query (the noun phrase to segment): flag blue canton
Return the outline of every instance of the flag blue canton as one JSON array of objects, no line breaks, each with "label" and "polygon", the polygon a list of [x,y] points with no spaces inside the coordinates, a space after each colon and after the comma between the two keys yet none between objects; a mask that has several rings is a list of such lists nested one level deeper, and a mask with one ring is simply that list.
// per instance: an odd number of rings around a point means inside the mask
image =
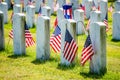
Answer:
[{"label": "flag blue canton", "polygon": [[66,30],[65,39],[65,41],[71,43],[72,39],[73,39],[68,30]]},{"label": "flag blue canton", "polygon": [[106,13],[105,19],[108,20],[108,14]]},{"label": "flag blue canton", "polygon": [[25,30],[29,30],[28,26],[25,21]]},{"label": "flag blue canton", "polygon": [[87,48],[91,43],[90,35],[88,35],[88,36],[85,43],[84,48]]},{"label": "flag blue canton", "polygon": [[59,36],[57,35],[61,34],[61,30],[58,25],[55,29],[54,34],[53,32],[54,36]]}]

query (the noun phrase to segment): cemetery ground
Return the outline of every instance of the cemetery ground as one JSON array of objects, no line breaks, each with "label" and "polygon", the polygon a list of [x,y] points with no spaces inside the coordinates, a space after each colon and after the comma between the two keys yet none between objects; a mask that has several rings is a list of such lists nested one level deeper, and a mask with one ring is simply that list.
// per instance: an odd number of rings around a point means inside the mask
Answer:
[{"label": "cemetery ground", "polygon": [[[84,35],[78,35],[77,38],[77,42],[79,47],[77,56],[76,64],[74,65],[69,66],[69,67],[58,64],[60,63],[60,54],[58,53],[53,53],[55,52],[51,49],[50,59],[48,61],[44,62],[40,62],[36,60],[36,45],[28,48],[26,48],[26,55],[18,56],[13,55],[13,40],[9,38],[8,34],[12,28],[11,22],[9,21],[7,25],[6,23],[4,26],[5,46],[5,50],[1,51],[0,52],[0,80],[93,80],[91,79],[97,80],[95,79],[102,80],[120,80],[120,41],[118,41],[112,40],[112,15],[113,14],[109,13],[109,26],[110,28],[106,35],[107,47],[107,73],[98,75],[89,73],[89,61],[88,61],[83,68],[80,64],[80,61],[81,53],[86,37],[88,36]],[[53,30],[54,31],[53,27],[53,23],[54,21],[56,16],[52,15],[51,18],[52,19],[51,22],[50,26],[51,28],[50,33],[52,34]],[[35,27],[29,30],[31,32],[33,37],[35,40],[36,42],[36,29]],[[12,14],[12,10],[9,10],[8,12],[9,16],[9,20],[10,20],[10,16]],[[87,20],[84,22],[87,23]]]}]

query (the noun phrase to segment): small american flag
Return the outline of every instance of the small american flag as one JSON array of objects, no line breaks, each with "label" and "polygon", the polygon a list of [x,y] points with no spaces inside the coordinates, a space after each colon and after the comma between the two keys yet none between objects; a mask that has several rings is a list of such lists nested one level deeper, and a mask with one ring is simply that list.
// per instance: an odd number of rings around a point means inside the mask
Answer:
[{"label": "small american flag", "polygon": [[91,59],[91,57],[92,57],[94,53],[91,42],[90,35],[88,35],[88,36],[85,43],[83,50],[82,49],[81,61],[82,67],[84,65],[87,60]]},{"label": "small american flag", "polygon": [[50,38],[50,45],[55,52],[60,52],[61,46],[61,28],[60,30],[59,26],[56,26],[55,30],[51,37]]},{"label": "small american flag", "polygon": [[40,6],[38,14],[38,16],[39,16],[43,15],[40,13],[42,13],[41,6]]},{"label": "small american flag", "polygon": [[78,47],[75,41],[67,29],[66,28],[65,40],[65,44],[63,53],[65,54],[63,55],[65,59],[71,63],[74,61],[78,48]]},{"label": "small american flag", "polygon": [[110,30],[109,29],[108,25],[108,21],[107,12],[106,14],[106,18],[105,16],[104,22],[106,26],[106,31]]},{"label": "small american flag", "polygon": [[67,19],[72,19],[72,5],[63,5],[63,7],[64,17]]},{"label": "small american flag", "polygon": [[[32,35],[29,30],[26,24],[25,25],[25,37],[26,47],[29,47],[35,44],[35,42],[33,38],[32,39]],[[9,33],[9,37],[12,39],[14,38],[13,33],[13,28]]]},{"label": "small american flag", "polygon": [[58,22],[57,17],[54,22],[54,26],[55,28],[58,24]]}]

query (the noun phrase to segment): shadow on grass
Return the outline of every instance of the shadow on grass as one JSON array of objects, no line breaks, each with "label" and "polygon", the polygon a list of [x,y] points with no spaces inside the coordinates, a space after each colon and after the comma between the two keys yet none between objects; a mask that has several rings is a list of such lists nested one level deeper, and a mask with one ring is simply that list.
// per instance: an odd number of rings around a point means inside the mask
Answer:
[{"label": "shadow on grass", "polygon": [[36,59],[31,62],[32,63],[36,65],[43,64],[46,62],[46,61]]},{"label": "shadow on grass", "polygon": [[8,58],[17,59],[17,58],[28,57],[30,55],[21,54],[23,55],[9,55]]},{"label": "shadow on grass", "polygon": [[85,78],[89,78],[96,79],[101,79],[104,75],[106,73],[100,74],[89,73],[91,72],[87,73],[84,73],[82,72],[79,74]]},{"label": "shadow on grass", "polygon": [[57,67],[57,69],[64,70],[69,70],[70,68],[70,70],[74,68],[75,66],[75,64],[72,64],[68,66],[69,65],[61,64],[59,63]]},{"label": "shadow on grass", "polygon": [[45,60],[41,59],[40,60],[38,59],[33,60],[31,63],[36,64],[34,65],[45,64],[47,62],[55,62],[59,61],[55,58],[50,57],[52,58],[48,59]]},{"label": "shadow on grass", "polygon": [[116,42],[120,42],[120,40],[113,39],[110,41]]}]

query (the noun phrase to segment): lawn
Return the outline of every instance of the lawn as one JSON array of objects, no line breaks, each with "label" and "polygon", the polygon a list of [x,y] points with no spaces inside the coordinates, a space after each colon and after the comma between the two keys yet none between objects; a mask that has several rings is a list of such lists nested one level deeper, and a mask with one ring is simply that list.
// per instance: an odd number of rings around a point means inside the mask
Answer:
[{"label": "lawn", "polygon": [[[111,13],[109,13],[109,25],[110,29],[107,33],[106,35],[108,36],[106,38],[107,42],[107,72],[103,75],[104,74],[99,75],[91,74],[89,72],[89,61],[88,61],[83,68],[80,64],[80,59],[81,53],[85,40],[87,36],[85,35],[81,35],[77,36],[78,44],[79,48],[78,51],[78,55],[75,66],[74,64],[68,67],[60,65],[60,54],[58,53],[53,53],[55,52],[51,49],[50,59],[48,61],[44,62],[40,62],[36,60],[36,45],[28,48],[26,48],[26,55],[18,56],[13,55],[13,40],[9,39],[8,34],[11,29],[12,29],[12,25],[10,21],[10,16],[12,12],[12,10],[9,10],[9,23],[4,25],[5,39],[5,50],[1,51],[0,52],[0,80],[97,80],[95,79],[104,80],[119,80],[120,78],[120,41],[113,41],[112,38],[112,22]],[[53,31],[53,23],[55,19],[56,16],[52,15],[51,18],[51,23],[50,27],[51,35]],[[34,39],[36,40],[36,28],[35,28],[30,29],[30,30]]]}]

